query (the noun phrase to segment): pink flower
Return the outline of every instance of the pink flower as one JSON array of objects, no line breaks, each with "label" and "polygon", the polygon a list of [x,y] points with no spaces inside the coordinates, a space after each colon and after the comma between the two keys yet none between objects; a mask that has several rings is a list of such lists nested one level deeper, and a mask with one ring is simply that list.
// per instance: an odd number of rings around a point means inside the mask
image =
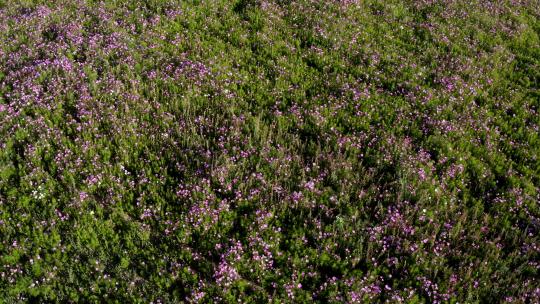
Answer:
[{"label": "pink flower", "polygon": [[419,177],[422,181],[426,179],[426,174],[423,168],[420,168],[418,171],[418,173]]}]

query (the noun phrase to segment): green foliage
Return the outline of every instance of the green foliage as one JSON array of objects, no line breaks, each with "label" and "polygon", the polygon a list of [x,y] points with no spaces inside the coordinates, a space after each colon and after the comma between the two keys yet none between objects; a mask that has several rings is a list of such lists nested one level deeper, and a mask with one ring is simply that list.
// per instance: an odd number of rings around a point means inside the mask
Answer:
[{"label": "green foliage", "polygon": [[445,303],[538,302],[540,202],[540,26],[538,1],[367,1],[151,0],[0,1],[0,298],[4,302],[221,303],[380,303]]}]

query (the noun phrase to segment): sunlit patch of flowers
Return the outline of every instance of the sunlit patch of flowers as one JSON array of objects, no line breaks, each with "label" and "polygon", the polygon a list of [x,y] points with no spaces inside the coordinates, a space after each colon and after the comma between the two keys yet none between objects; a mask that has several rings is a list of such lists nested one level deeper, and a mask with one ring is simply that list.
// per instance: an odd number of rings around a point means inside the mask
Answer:
[{"label": "sunlit patch of flowers", "polygon": [[504,1],[339,1],[303,0],[101,1],[69,0],[56,2],[0,1],[0,298],[7,302],[246,303],[533,303],[540,302],[540,213],[539,130],[540,4],[534,0]]}]

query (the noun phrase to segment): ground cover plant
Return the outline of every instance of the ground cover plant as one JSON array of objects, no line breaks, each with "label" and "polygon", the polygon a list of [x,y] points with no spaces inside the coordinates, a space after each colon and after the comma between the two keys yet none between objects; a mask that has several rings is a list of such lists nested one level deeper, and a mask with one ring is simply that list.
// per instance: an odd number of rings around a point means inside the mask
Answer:
[{"label": "ground cover plant", "polygon": [[42,1],[0,0],[0,303],[52,302],[132,303],[540,303],[540,136],[540,2],[536,0],[382,0],[264,0],[138,0],[88,0]]}]

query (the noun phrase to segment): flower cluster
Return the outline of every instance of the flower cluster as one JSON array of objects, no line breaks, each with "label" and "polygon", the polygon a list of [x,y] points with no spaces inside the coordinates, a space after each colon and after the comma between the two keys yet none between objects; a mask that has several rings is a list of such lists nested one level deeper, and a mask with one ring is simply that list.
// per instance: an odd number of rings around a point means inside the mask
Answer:
[{"label": "flower cluster", "polygon": [[236,303],[470,303],[483,302],[540,303],[540,123],[539,116],[540,6],[537,0],[479,1],[225,0],[179,1],[67,0],[63,1],[0,1],[0,298],[9,303],[39,302]]}]

